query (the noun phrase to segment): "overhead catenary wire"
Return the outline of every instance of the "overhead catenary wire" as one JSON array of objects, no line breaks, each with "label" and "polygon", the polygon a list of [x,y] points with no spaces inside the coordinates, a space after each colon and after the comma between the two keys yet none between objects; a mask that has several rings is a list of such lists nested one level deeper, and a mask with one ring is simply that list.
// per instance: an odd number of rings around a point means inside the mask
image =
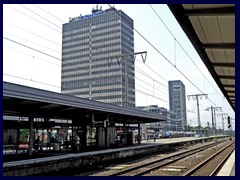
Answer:
[{"label": "overhead catenary wire", "polygon": [[[174,38],[174,42],[178,42],[177,43],[188,57],[194,65],[202,75],[212,87],[212,88],[216,90],[219,94],[220,95],[222,96],[222,94],[220,94],[212,84],[206,77],[204,74],[199,68],[196,64],[191,57],[183,47],[181,44],[174,35],[165,23],[161,18],[159,15],[152,6],[153,5],[149,4],[152,9],[162,23],[168,31],[172,36]],[[211,101],[211,98],[210,100],[213,104],[214,103],[215,106],[215,103]]]},{"label": "overhead catenary wire", "polygon": [[35,6],[43,11],[53,17],[64,23],[65,23],[65,22],[52,14],[38,6],[39,5],[34,4]]},{"label": "overhead catenary wire", "polygon": [[8,22],[8,21],[3,20],[3,22],[4,22],[19,29],[21,29],[21,30],[31,34],[35,36],[45,40],[54,44],[58,45],[59,46],[63,46],[61,44],[57,43],[54,41],[48,39],[42,36],[36,34],[32,32],[18,26]]},{"label": "overhead catenary wire", "polygon": [[[147,67],[149,68],[156,74],[163,79],[165,79],[157,73],[151,68],[148,66]],[[159,83],[160,85],[161,83],[156,80],[153,80]],[[99,49],[95,48],[97,51],[101,51]],[[162,83],[162,85],[166,87],[166,85],[163,85]],[[26,8],[27,9],[29,10],[30,9]],[[46,20],[45,17],[44,19]],[[30,11],[31,11],[32,10],[30,10]],[[35,12],[35,14],[36,14],[36,13]]]},{"label": "overhead catenary wire", "polygon": [[[144,87],[141,85],[139,85],[136,80],[136,84],[138,84],[138,86],[139,86],[153,93],[153,95],[156,94],[162,96],[164,98],[168,99],[165,95],[164,97],[161,90],[160,92],[160,90],[155,88],[153,89],[146,89],[148,88]],[[144,81],[140,80],[142,79],[137,78],[137,79],[145,84],[147,84],[150,88],[151,86],[149,84]]]},{"label": "overhead catenary wire", "polygon": [[62,54],[61,53],[61,52],[55,50],[46,46],[42,45],[38,43],[36,43],[32,41],[21,37],[7,32],[3,32],[9,35],[14,36],[18,38],[29,42],[36,45],[44,48],[55,52],[58,53]]},{"label": "overhead catenary wire", "polygon": [[[135,79],[136,79],[147,85],[151,87],[153,85],[146,82],[139,78],[135,77]],[[162,90],[155,87],[154,86],[154,90],[156,90],[160,92],[163,92],[164,93]]]},{"label": "overhead catenary wire", "polygon": [[134,70],[136,71],[148,78],[155,81],[156,82],[162,86],[167,89],[168,88],[167,85],[162,84],[162,83],[155,79],[150,76],[141,70],[141,69],[137,67],[135,68],[140,70]]},{"label": "overhead catenary wire", "polygon": [[[167,80],[154,70],[147,64],[145,62],[144,65],[145,65],[152,71],[162,79],[166,81],[169,81]],[[142,61],[137,60],[138,62],[143,63]]]},{"label": "overhead catenary wire", "polygon": [[[2,37],[5,39],[17,44],[30,49],[43,54],[50,57],[55,59],[61,61],[61,59],[48,54],[38,50],[34,48],[32,48],[16,41],[10,39],[5,37]],[[161,98],[145,92],[137,89],[134,90],[139,92],[155,98],[161,100],[165,102],[167,102],[167,101]],[[115,79],[111,78],[112,77],[107,77],[100,74],[97,76],[101,76],[107,79],[113,81],[111,82],[115,82]],[[87,70],[83,69],[88,72],[90,71],[88,70]],[[122,85],[125,86],[124,82]],[[79,66],[75,65],[77,66],[75,67],[81,67]],[[68,64],[67,62],[64,63]],[[59,88],[61,88],[60,86]]]},{"label": "overhead catenary wire", "polygon": [[[34,58],[42,61],[56,66],[61,67],[61,65],[59,64],[55,64],[57,63],[50,62],[47,60],[40,58],[36,56],[35,55]],[[16,52],[18,52],[24,54],[28,56],[33,57],[33,56],[34,55],[32,55],[28,53],[26,53],[17,49],[4,45],[4,47],[14,50]]]},{"label": "overhead catenary wire", "polygon": [[36,13],[28,8],[20,4],[18,5],[20,5],[24,8],[36,15],[41,18],[45,20],[51,24],[61,29],[62,29],[62,28],[54,23],[53,23],[47,19],[37,13]]},{"label": "overhead catenary wire", "polygon": [[[42,54],[46,55],[52,58],[54,58],[60,61],[62,60],[59,58],[57,58],[49,54],[43,52],[36,49],[23,44],[18,42],[5,37],[2,37],[5,39],[20,45],[35,51]],[[157,98],[156,96],[149,94],[147,94],[153,97]],[[143,93],[145,92],[141,91],[139,92]],[[159,99],[163,100],[164,99],[160,98]],[[163,101],[168,102],[166,100]],[[156,91],[155,94],[157,94]]]},{"label": "overhead catenary wire", "polygon": [[192,62],[199,71],[208,82],[213,88],[214,89],[215,89],[206,77],[198,67],[195,62],[194,62],[190,56],[186,51],[181,44],[174,35],[165,23],[161,18],[159,15],[152,6],[153,5],[149,4],[152,9],[162,23],[166,28],[170,34],[171,34],[174,39],[174,42],[177,42],[178,44],[184,52]]},{"label": "overhead catenary wire", "polygon": [[28,15],[20,11],[15,8],[12,7],[8,5],[6,6],[20,13],[21,14],[22,14],[29,18],[34,20],[35,21],[36,21],[41,24],[59,33],[63,33],[61,31],[57,30],[46,24]]},{"label": "overhead catenary wire", "polygon": [[[46,18],[44,18],[36,13],[30,10],[24,6],[22,5],[24,8],[37,15],[45,20],[49,22]],[[97,51],[101,51],[99,49],[95,48]],[[23,13],[23,14],[27,16],[27,15]],[[56,26],[60,28],[62,27]],[[164,77],[159,76],[162,78]],[[17,11],[16,8],[15,10]],[[21,11],[20,13],[22,13]],[[34,20],[36,20],[35,18]],[[13,9],[14,9],[14,8],[13,7]],[[60,19],[59,18],[59,20],[60,20]],[[38,20],[38,22],[39,22],[39,21]],[[44,23],[44,25],[45,25],[45,24]],[[54,23],[54,25],[55,25],[55,24]],[[155,71],[155,73],[156,73],[156,72]],[[161,84],[161,83],[160,82],[160,84]]]},{"label": "overhead catenary wire", "polygon": [[60,59],[55,57],[49,54],[43,52],[31,47],[18,42],[5,37],[2,37],[7,40],[15,43],[30,49],[43,54],[55,59],[60,60],[62,59]]},{"label": "overhead catenary wire", "polygon": [[[146,38],[135,28],[132,28],[150,45],[154,50],[155,50],[169,63],[185,78],[186,79],[200,92],[204,94],[204,92],[189,79],[180,69],[176,66],[164,55]],[[117,11],[117,10],[113,8],[110,4],[108,4],[110,8],[112,8],[116,13],[117,14],[121,17],[121,16]],[[123,21],[124,19],[126,23],[129,24],[128,21],[125,20],[124,17],[122,17]],[[215,104],[210,98],[209,100],[215,105]]]},{"label": "overhead catenary wire", "polygon": [[61,87],[50,84],[38,81],[34,80],[21,77],[13,75],[7,73],[3,73],[3,75],[4,75],[16,78],[29,81],[34,82],[45,85],[57,88],[59,88]]},{"label": "overhead catenary wire", "polygon": [[144,93],[143,92],[143,94],[144,94]]},{"label": "overhead catenary wire", "polygon": [[[138,84],[138,86],[142,87],[144,89],[149,91],[152,91],[152,90],[148,89],[145,87],[141,85]],[[160,95],[160,94],[157,93],[155,92],[153,92],[152,97],[155,97],[155,95]],[[169,103],[169,101],[168,100],[164,100],[165,102]],[[162,97],[167,99],[167,97],[164,97],[161,95]],[[163,100],[163,99],[162,99]]]},{"label": "overhead catenary wire", "polygon": [[[202,93],[203,93],[188,77],[176,67],[174,65],[171,61],[156,48],[150,41],[146,38],[135,28],[132,28],[149,44],[154,50],[155,50],[168,62],[182,75],[197,89]],[[117,12],[118,11],[114,9],[115,12],[121,17],[121,15]],[[127,22],[124,18],[124,17],[121,18],[124,20],[125,20],[125,22],[129,24],[128,21]],[[113,8],[110,4],[109,6],[112,8]]]}]

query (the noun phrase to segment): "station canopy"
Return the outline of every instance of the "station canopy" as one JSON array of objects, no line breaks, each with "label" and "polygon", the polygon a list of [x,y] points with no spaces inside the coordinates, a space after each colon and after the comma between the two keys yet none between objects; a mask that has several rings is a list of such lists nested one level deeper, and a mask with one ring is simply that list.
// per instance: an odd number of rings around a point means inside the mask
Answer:
[{"label": "station canopy", "polygon": [[117,106],[105,103],[90,100],[73,96],[68,95],[34,88],[15,84],[6,82],[3,82],[3,115],[12,116],[21,116],[28,117],[30,116],[38,118],[67,119],[76,119],[82,117],[87,117],[91,118],[94,113],[94,121],[101,121],[109,119],[109,121],[117,123],[135,124],[140,123],[146,123],[163,121],[167,120],[160,114],[152,113],[140,110],[136,108]]},{"label": "station canopy", "polygon": [[168,5],[173,14],[186,34],[196,50],[212,76],[218,86],[228,101],[234,111],[235,111],[235,5],[233,4],[172,4]]}]

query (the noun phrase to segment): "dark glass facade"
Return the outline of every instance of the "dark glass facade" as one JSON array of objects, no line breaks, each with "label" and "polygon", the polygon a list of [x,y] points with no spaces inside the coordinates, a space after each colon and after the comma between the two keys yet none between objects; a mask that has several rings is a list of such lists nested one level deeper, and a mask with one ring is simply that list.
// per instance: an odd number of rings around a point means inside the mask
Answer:
[{"label": "dark glass facade", "polygon": [[134,45],[133,20],[120,10],[109,9],[97,14],[92,14],[81,19],[80,17],[65,24],[63,24],[62,47],[62,64],[61,87],[62,93],[90,99],[112,104],[124,106],[135,107],[135,77],[133,56],[134,54]]}]

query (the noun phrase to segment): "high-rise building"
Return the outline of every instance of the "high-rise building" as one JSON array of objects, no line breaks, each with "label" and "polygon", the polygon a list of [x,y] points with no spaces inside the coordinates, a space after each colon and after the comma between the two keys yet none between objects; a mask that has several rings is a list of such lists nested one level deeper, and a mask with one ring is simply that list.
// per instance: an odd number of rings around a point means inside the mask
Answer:
[{"label": "high-rise building", "polygon": [[62,62],[61,89],[62,93],[89,99],[122,106],[135,107],[135,85],[134,60],[134,45],[133,24],[133,20],[122,11],[112,8],[105,10],[99,9],[97,8],[92,10],[92,14],[71,18],[70,18],[68,23],[63,24],[62,45]]},{"label": "high-rise building", "polygon": [[169,90],[169,97],[170,111],[174,111],[176,114],[177,126],[177,130],[182,131],[187,124],[187,120],[186,99],[185,90],[185,86],[180,80],[176,80],[174,81],[170,81],[168,82]]}]

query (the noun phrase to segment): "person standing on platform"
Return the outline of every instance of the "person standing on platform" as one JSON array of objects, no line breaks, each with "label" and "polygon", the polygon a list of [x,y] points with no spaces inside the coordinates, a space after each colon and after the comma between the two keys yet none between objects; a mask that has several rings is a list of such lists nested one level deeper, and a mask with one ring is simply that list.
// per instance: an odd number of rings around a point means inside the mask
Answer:
[{"label": "person standing on platform", "polygon": [[120,135],[117,135],[117,146],[120,146],[121,144],[121,139]]},{"label": "person standing on platform", "polygon": [[64,143],[67,149],[69,148],[69,139],[68,134],[66,134],[65,139],[65,143]]},{"label": "person standing on platform", "polygon": [[80,148],[80,138],[77,134],[75,137],[75,146],[76,152],[79,152]]},{"label": "person standing on platform", "polygon": [[136,143],[138,140],[138,135],[136,134],[134,135],[135,141]]},{"label": "person standing on platform", "polygon": [[38,137],[34,142],[34,148],[37,152],[39,150],[41,145],[40,136],[38,136]]},{"label": "person standing on platform", "polygon": [[125,140],[123,136],[121,138],[121,146],[124,146],[125,142]]},{"label": "person standing on platform", "polygon": [[55,140],[54,136],[51,136],[49,146],[49,150],[50,150],[52,146],[54,150],[54,146]]},{"label": "person standing on platform", "polygon": [[153,134],[154,142],[156,141],[156,134],[155,133]]}]

